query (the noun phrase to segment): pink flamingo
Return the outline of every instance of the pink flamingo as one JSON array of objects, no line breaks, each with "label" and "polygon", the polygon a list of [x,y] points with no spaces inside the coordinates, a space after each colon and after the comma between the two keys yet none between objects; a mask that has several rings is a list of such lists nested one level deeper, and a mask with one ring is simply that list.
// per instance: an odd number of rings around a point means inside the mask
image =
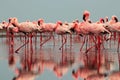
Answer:
[{"label": "pink flamingo", "polygon": [[[60,48],[59,49],[61,50],[66,42],[67,40],[66,41],[67,38],[63,35],[68,33],[71,34],[72,34],[71,30],[67,27],[69,26],[63,25],[64,24],[60,21],[57,21],[55,29],[55,33],[62,36],[62,44]],[[64,39],[64,43],[63,41]]]},{"label": "pink flamingo", "polygon": [[25,33],[30,33],[38,30],[37,25],[31,22],[23,22],[19,23],[17,18],[15,16],[14,18],[10,18],[9,20],[9,24],[10,22],[14,27],[18,27],[19,31]]},{"label": "pink flamingo", "polygon": [[[108,30],[103,27],[104,25],[103,24],[93,23],[85,22],[81,22],[83,23],[75,23],[74,28],[77,33],[78,34],[83,36],[84,35],[88,35],[92,34],[96,36],[100,35],[101,34],[108,33],[109,35],[107,39],[107,40],[110,39],[111,34]],[[80,50],[80,52],[82,48],[84,44],[84,42]],[[85,38],[84,41],[85,43]]]},{"label": "pink flamingo", "polygon": [[115,32],[120,32],[120,28],[119,24],[120,26],[120,22],[118,22],[118,18],[116,16],[112,16],[112,18],[108,23],[107,22],[108,26],[105,26],[105,28],[112,32],[117,31]]},{"label": "pink flamingo", "polygon": [[107,24],[109,25],[105,27],[107,29],[112,32],[114,32],[114,39],[116,39],[116,31],[118,33],[119,37],[118,42],[118,46],[117,51],[119,51],[120,39],[120,22],[118,22],[118,18],[116,16],[112,16],[112,18]]},{"label": "pink flamingo", "polygon": [[[50,37],[39,45],[41,46],[45,44],[45,43],[51,39],[52,36],[53,38],[54,40],[54,38],[53,34],[54,30],[56,24],[52,23],[45,23],[43,19],[39,19],[38,22],[39,27],[38,28],[38,32],[43,33],[47,32],[50,33]],[[41,36],[41,38],[42,38],[42,37]],[[42,42],[42,39],[41,40]]]},{"label": "pink flamingo", "polygon": [[[10,18],[9,21],[8,27],[11,23],[15,28],[16,26],[19,30],[19,32],[21,32],[25,33],[25,34],[34,32],[38,30],[37,25],[31,22],[23,22],[19,23],[16,17],[12,18]],[[15,52],[17,52],[25,45],[29,42],[29,38],[27,42],[24,43],[26,44],[24,44],[18,48]],[[32,36],[32,35],[31,34],[31,36]]]},{"label": "pink flamingo", "polygon": [[[14,33],[17,33],[18,32],[18,28],[13,26],[14,25],[10,24],[8,26],[8,22],[4,22],[6,21],[2,22],[2,24],[5,26],[3,27],[6,31],[6,35],[7,39],[6,38],[7,42],[10,41],[9,43],[12,45],[14,45]],[[10,39],[11,37],[11,41]]]},{"label": "pink flamingo", "polygon": [[[74,23],[72,22],[73,23],[69,23],[66,21],[61,25],[66,26],[66,28],[68,28],[73,34],[74,32]],[[72,46],[72,34],[70,34],[70,39],[69,37],[70,41],[70,49]],[[76,18],[76,23],[78,21],[79,22]]]}]

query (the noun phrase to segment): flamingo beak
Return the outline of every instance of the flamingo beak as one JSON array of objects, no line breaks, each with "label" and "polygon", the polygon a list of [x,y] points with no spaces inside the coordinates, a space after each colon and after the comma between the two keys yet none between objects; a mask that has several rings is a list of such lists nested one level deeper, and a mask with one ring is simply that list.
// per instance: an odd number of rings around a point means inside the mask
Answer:
[{"label": "flamingo beak", "polygon": [[114,17],[115,22],[119,22],[118,21],[117,17]]},{"label": "flamingo beak", "polygon": [[38,21],[38,25],[40,26],[40,21]]},{"label": "flamingo beak", "polygon": [[83,20],[86,21],[85,19],[86,15],[83,15]]}]

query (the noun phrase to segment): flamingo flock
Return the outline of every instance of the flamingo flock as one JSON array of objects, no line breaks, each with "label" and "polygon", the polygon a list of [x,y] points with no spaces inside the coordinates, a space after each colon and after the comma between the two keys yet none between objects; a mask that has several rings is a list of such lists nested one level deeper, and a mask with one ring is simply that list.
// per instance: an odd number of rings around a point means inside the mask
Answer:
[{"label": "flamingo flock", "polygon": [[[108,17],[102,18],[100,18],[100,20],[96,22],[92,22],[90,19],[90,12],[86,10],[83,13],[83,20],[81,23],[79,20],[75,20],[72,22],[71,23],[67,22],[63,22],[58,20],[56,23],[45,23],[44,19],[40,18],[39,20],[31,22],[32,21],[18,22],[18,19],[16,17],[10,18],[9,18],[8,22],[3,21],[5,22],[0,23],[0,28],[1,30],[5,29],[6,31],[6,36],[9,37],[9,35],[12,35],[12,42],[10,42],[10,44],[14,44],[14,33],[18,34],[20,33],[24,33],[26,37],[27,40],[25,40],[24,44],[19,47],[15,52],[18,52],[22,47],[30,42],[32,42],[32,37],[38,35],[36,34],[40,34],[40,47],[41,47],[46,43],[52,38],[53,38],[53,42],[55,45],[55,41],[54,34],[61,35],[62,38],[61,39],[62,44],[59,49],[62,50],[67,41],[67,37],[66,34],[69,34],[70,36],[74,34],[78,34],[76,35],[81,36],[84,38],[83,44],[81,46],[80,51],[81,51],[85,43],[85,40],[87,44],[88,39],[88,35],[89,35],[95,44],[95,46],[98,45],[102,44],[105,39],[106,41],[111,39],[114,32],[114,38],[116,34],[115,33],[119,34],[120,32],[120,22],[119,22],[117,17],[116,16],[112,16],[111,20],[108,20]],[[49,34],[49,38],[44,40],[43,41],[42,34]],[[118,48],[117,50],[119,51],[120,38],[120,34],[118,37]],[[86,51],[88,50],[93,47],[92,45],[89,49],[86,49]],[[30,36],[30,40],[29,42],[29,38]]]},{"label": "flamingo flock", "polygon": [[[59,20],[55,23],[45,23],[44,19],[41,18],[36,21],[30,22],[32,21],[19,22],[17,18],[16,17],[10,18],[9,17],[8,22],[3,21],[0,25],[0,30],[2,30],[6,31],[6,41],[9,42],[9,55],[10,53],[9,60],[9,65],[11,66],[15,64],[16,62],[13,55],[15,51],[17,54],[19,50],[25,46],[25,52],[20,61],[21,64],[20,67],[15,69],[15,74],[16,74],[13,80],[35,80],[35,78],[43,73],[45,69],[47,69],[54,72],[55,75],[59,78],[63,77],[74,64],[75,62],[74,56],[72,55],[70,59],[64,55],[67,53],[62,53],[62,57],[60,61],[61,62],[57,62],[50,57],[50,59],[44,59],[45,54],[41,54],[35,58],[32,56],[37,55],[32,53],[34,53],[34,49],[32,44],[34,36],[36,41],[38,35],[40,38],[39,43],[41,44],[38,46],[43,47],[49,40],[53,39],[53,41],[54,45],[58,43],[55,42],[55,37],[56,35],[60,35],[62,44],[58,49],[63,51],[64,45],[67,44],[68,39],[70,39],[70,46],[72,46],[72,38],[79,37],[77,38],[83,39],[82,46],[81,44],[80,51],[84,50],[83,49],[83,46],[86,45],[85,56],[84,55],[85,60],[83,60],[83,66],[76,70],[73,69],[71,73],[72,73],[73,79],[78,80],[79,77],[85,80],[120,80],[120,71],[116,71],[112,70],[111,65],[114,63],[105,61],[106,60],[103,55],[102,57],[101,50],[99,50],[103,47],[104,49],[104,41],[112,40],[110,39],[117,40],[118,42],[117,46],[117,50],[119,53],[120,37],[120,23],[118,20],[117,16],[113,15],[109,21],[108,18],[109,17],[101,18],[96,22],[92,22],[90,19],[90,12],[86,10],[83,13],[83,21],[81,22],[77,19],[72,22],[63,22]],[[15,41],[14,43],[14,38],[16,34],[20,36],[20,41],[24,44],[20,45],[14,52],[14,48]],[[92,56],[92,53],[86,54],[93,48],[95,48],[95,51],[99,54],[93,54],[96,56]],[[43,37],[44,33],[48,35],[47,39]],[[21,32],[24,36],[25,38],[24,41],[21,37]],[[110,74],[107,74],[108,71],[110,71]],[[108,65],[107,67],[104,65]],[[67,37],[70,36],[70,38]],[[120,66],[120,61],[119,64]]]}]

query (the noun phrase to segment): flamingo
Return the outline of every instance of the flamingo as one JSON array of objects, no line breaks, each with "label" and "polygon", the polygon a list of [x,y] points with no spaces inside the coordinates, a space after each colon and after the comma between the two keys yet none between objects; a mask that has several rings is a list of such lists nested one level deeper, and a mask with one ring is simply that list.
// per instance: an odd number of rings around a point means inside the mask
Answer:
[{"label": "flamingo", "polygon": [[[67,37],[65,36],[64,35],[64,34],[68,34],[66,33],[71,34],[73,33],[71,32],[70,27],[69,29],[67,25],[62,25],[64,24],[60,21],[57,21],[55,29],[55,33],[62,36],[62,44],[60,48],[58,49],[61,50],[62,49],[67,40],[66,41]],[[64,43],[63,41],[64,39]]]},{"label": "flamingo", "polygon": [[117,16],[113,15],[111,19],[107,24],[109,25],[105,27],[107,29],[112,32],[114,32],[114,39],[116,39],[116,31],[118,33],[119,37],[118,42],[118,46],[117,51],[119,51],[120,38],[120,22],[118,22],[118,20]]},{"label": "flamingo", "polygon": [[[9,22],[8,27],[11,23],[15,28],[16,26],[19,30],[19,32],[21,32],[25,33],[25,34],[34,32],[38,30],[37,25],[31,22],[23,22],[19,23],[17,18],[15,17],[13,18],[9,18]],[[29,42],[29,38],[27,42],[24,43],[26,44],[24,44],[18,48],[15,52],[17,52],[25,45]]]},{"label": "flamingo", "polygon": [[[102,24],[93,23],[89,23],[88,19],[89,21],[90,12],[88,11],[84,11],[83,16],[83,18],[84,22],[82,22],[80,28],[81,28],[82,26],[83,30],[86,30],[82,32],[85,33],[83,32],[87,33],[87,34],[91,33],[97,35],[95,34],[105,33],[105,32],[109,33],[109,37],[107,38],[110,38],[111,34],[108,30],[107,30],[102,26],[106,26]],[[103,21],[104,22],[101,18],[101,23]],[[85,32],[85,31],[86,31],[87,32]]]},{"label": "flamingo", "polygon": [[108,24],[107,22],[108,26],[104,27],[107,29],[111,31],[112,32],[116,31],[114,32],[120,32],[120,22],[118,22],[118,18],[116,16],[112,16],[112,18],[109,22]]},{"label": "flamingo", "polygon": [[54,23],[45,23],[43,19],[39,19],[38,22],[39,27],[38,28],[38,32],[43,33],[47,32],[50,33],[50,37],[42,43],[41,42],[40,46],[44,45],[47,41],[51,39],[52,35],[54,40],[54,38],[53,34],[54,30],[56,24]]},{"label": "flamingo", "polygon": [[[95,23],[83,22],[79,23],[75,22],[74,29],[76,32],[78,34],[82,36],[85,35],[91,35],[91,34],[96,36],[107,33],[109,34],[107,40],[109,40],[111,36],[111,34],[108,30],[103,27],[103,26],[107,26],[106,25]],[[81,52],[83,46],[85,42],[85,38],[84,40],[84,43],[83,43],[81,48],[80,49]]]},{"label": "flamingo", "polygon": [[[10,22],[10,24],[7,22],[3,21],[2,23],[4,26],[2,27],[6,30],[6,34],[7,40],[6,38],[7,42],[10,40],[11,37],[11,42],[9,42],[12,46],[14,43],[14,33],[15,33],[19,32],[17,27],[14,27]],[[8,24],[9,24],[9,25],[8,26]],[[8,41],[8,39],[9,39],[9,40]]]},{"label": "flamingo", "polygon": [[[38,30],[37,25],[33,23],[28,21],[29,22],[23,22],[19,23],[17,18],[15,16],[14,18],[10,18],[9,21],[9,23],[11,23],[14,27],[18,27],[19,31],[25,33],[30,33]],[[9,24],[8,24],[8,25],[9,25]]]}]

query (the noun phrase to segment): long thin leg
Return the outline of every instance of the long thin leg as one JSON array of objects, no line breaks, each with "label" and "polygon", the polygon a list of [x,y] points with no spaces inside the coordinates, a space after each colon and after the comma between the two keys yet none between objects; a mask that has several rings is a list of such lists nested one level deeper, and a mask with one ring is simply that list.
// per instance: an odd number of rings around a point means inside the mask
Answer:
[{"label": "long thin leg", "polygon": [[84,40],[81,46],[80,51],[82,51],[82,49],[85,43],[86,37],[85,35]]},{"label": "long thin leg", "polygon": [[70,51],[72,48],[72,34],[70,34]]},{"label": "long thin leg", "polygon": [[40,33],[40,45],[42,42],[42,33]]},{"label": "long thin leg", "polygon": [[[29,43],[29,38],[26,43],[26,40],[25,42],[25,43],[16,50],[15,49],[15,53],[18,53],[19,50],[27,44]],[[25,38],[26,39],[26,35]]]},{"label": "long thin leg", "polygon": [[[61,50],[67,41],[67,39],[63,34],[62,37],[62,44],[60,48],[58,49]],[[63,41],[64,38],[64,43]]]},{"label": "long thin leg", "polygon": [[51,39],[52,35],[50,35],[50,37],[44,41],[44,42],[39,45],[42,46],[48,41]]},{"label": "long thin leg", "polygon": [[99,70],[101,65],[101,57],[100,52],[101,40],[99,35],[98,38],[98,72],[99,74]]}]

